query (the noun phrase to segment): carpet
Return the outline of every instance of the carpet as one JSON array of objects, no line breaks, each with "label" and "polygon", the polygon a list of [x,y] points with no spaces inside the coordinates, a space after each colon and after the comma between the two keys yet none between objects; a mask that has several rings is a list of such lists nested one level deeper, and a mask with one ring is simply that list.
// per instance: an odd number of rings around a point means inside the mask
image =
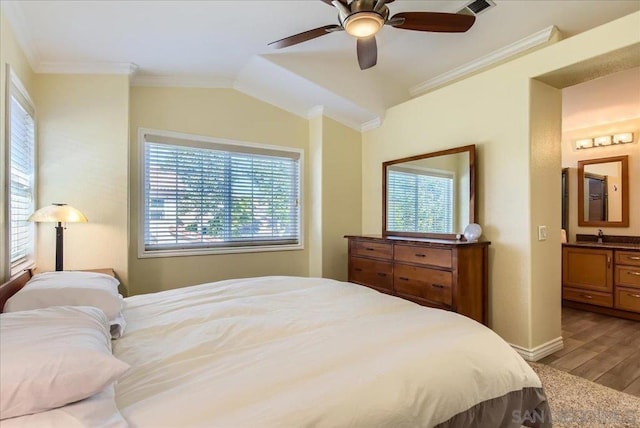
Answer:
[{"label": "carpet", "polygon": [[580,428],[585,427],[640,427],[640,398],[615,390],[539,363],[529,363],[540,378],[546,393],[551,410],[554,427]]}]

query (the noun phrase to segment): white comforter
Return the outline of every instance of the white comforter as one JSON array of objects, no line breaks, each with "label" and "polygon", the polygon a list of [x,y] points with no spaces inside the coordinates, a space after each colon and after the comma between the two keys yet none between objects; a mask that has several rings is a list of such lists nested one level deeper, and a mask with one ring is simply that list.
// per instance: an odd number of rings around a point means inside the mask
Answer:
[{"label": "white comforter", "polygon": [[450,312],[426,308],[352,284],[328,280],[287,277],[265,277],[225,281],[129,298],[124,313],[128,323],[127,333],[113,344],[115,356],[130,364],[133,369],[116,386],[117,405],[125,419],[134,427],[344,427],[428,427],[440,423],[480,402],[526,387],[541,387],[540,381],[530,367],[495,333],[472,320]]}]

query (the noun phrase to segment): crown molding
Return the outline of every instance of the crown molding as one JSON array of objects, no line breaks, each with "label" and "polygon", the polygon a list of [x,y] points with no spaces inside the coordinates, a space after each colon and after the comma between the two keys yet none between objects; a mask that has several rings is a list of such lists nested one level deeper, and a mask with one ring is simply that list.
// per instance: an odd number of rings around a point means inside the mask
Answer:
[{"label": "crown molding", "polygon": [[561,35],[556,26],[551,26],[513,43],[490,53],[475,60],[425,81],[410,88],[410,93],[412,97],[416,97],[441,86],[497,64],[533,48],[551,41],[557,41]]},{"label": "crown molding", "polygon": [[132,80],[132,86],[161,87],[179,87],[202,88],[233,88],[234,84],[233,79],[221,78],[214,78],[198,76],[174,75],[152,75],[136,74]]},{"label": "crown molding", "polygon": [[347,117],[341,115],[337,113],[334,113],[329,110],[325,109],[323,115],[343,125],[356,131],[360,131],[362,127],[362,123],[357,122]]},{"label": "crown molding", "polygon": [[361,133],[362,132],[366,132],[377,128],[381,126],[382,122],[382,118],[378,117],[376,117],[376,118],[362,124],[360,128]]},{"label": "crown molding", "polygon": [[41,74],[109,74],[134,75],[138,68],[137,64],[124,62],[40,62],[34,72]]},{"label": "crown molding", "polygon": [[323,105],[317,105],[308,110],[306,116],[307,119],[312,119],[318,117],[323,116],[325,108]]}]

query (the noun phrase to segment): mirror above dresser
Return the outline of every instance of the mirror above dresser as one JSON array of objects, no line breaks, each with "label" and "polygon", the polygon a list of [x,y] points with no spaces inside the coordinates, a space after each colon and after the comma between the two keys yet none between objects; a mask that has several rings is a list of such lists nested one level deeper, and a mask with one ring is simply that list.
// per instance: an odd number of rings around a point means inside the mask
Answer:
[{"label": "mirror above dresser", "polygon": [[455,239],[457,235],[461,235],[468,224],[475,223],[475,145],[460,147],[383,162],[383,220],[383,236],[426,237],[446,239]]}]

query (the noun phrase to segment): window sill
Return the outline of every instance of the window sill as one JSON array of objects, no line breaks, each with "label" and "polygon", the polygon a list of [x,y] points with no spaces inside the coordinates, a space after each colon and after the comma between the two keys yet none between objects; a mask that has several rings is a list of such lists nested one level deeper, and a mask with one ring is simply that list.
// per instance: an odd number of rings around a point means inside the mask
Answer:
[{"label": "window sill", "polygon": [[293,251],[304,250],[304,244],[296,244],[294,245],[253,246],[239,247],[213,248],[177,250],[176,249],[166,250],[155,250],[151,251],[142,249],[138,252],[138,259],[152,258],[173,257],[215,255],[249,253],[269,252],[280,251]]}]

